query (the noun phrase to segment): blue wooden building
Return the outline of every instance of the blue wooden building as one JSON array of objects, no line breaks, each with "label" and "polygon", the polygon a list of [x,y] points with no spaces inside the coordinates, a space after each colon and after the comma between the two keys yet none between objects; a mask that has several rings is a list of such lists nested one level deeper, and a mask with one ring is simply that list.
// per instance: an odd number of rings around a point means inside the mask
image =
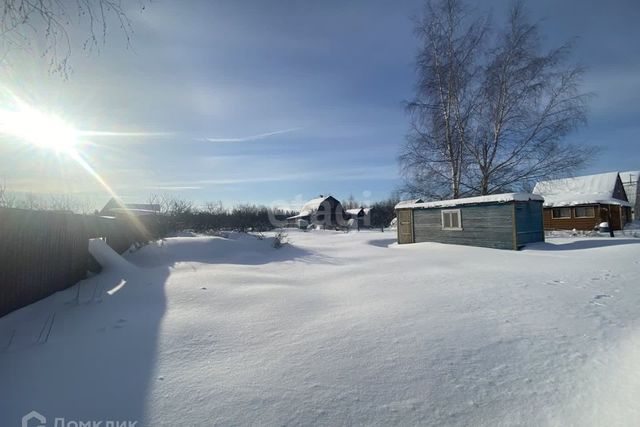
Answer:
[{"label": "blue wooden building", "polygon": [[517,250],[529,243],[544,241],[543,208],[543,197],[527,193],[509,193],[503,194],[439,201],[408,204],[402,203],[396,204],[398,244],[425,242],[435,242]]}]

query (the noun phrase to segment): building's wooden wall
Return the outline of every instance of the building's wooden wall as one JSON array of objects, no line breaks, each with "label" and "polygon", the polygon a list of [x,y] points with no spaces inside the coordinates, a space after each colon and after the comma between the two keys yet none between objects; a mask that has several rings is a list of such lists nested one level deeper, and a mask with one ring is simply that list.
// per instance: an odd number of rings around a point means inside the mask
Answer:
[{"label": "building's wooden wall", "polygon": [[311,224],[327,227],[346,227],[349,217],[344,212],[344,210],[340,202],[336,199],[332,197],[329,197],[319,206],[318,211],[311,215],[309,220]]},{"label": "building's wooden wall", "polygon": [[461,209],[462,230],[442,230],[441,215],[441,209],[417,209],[413,210],[414,234],[415,242],[425,242],[429,241],[456,244],[505,249],[514,249],[514,218],[513,203],[497,205],[460,206],[454,209]]},{"label": "building's wooden wall", "polygon": [[627,195],[622,181],[619,175],[614,188],[613,194],[613,198],[625,201],[629,200]]},{"label": "building's wooden wall", "polygon": [[544,241],[544,231],[542,201],[529,201],[527,202],[515,202],[515,208],[516,226],[517,246],[521,247],[529,243]]},{"label": "building's wooden wall", "polygon": [[575,213],[575,207],[570,207],[571,213],[571,218],[562,219],[556,218],[552,218],[552,208],[544,208],[544,228],[547,230],[577,230],[588,231],[592,230],[601,223],[608,220],[607,210],[611,211],[611,224],[614,230],[619,230],[623,228],[627,220],[627,212],[628,208],[622,208],[618,205],[599,205],[581,205],[584,206],[590,206],[594,208],[595,214],[595,218],[576,218]]},{"label": "building's wooden wall", "polygon": [[619,230],[623,228],[623,224],[625,221],[622,217],[622,211],[620,206],[614,205],[610,205],[609,208],[611,211],[611,223],[613,227],[614,230]]}]

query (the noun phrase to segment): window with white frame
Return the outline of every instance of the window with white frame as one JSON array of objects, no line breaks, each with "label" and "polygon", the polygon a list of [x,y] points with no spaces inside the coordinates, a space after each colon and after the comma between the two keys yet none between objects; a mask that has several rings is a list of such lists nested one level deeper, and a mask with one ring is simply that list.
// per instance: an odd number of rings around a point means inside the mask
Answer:
[{"label": "window with white frame", "polygon": [[552,211],[552,218],[557,219],[570,219],[571,217],[571,208],[554,208]]},{"label": "window with white frame", "polygon": [[575,217],[578,218],[594,218],[595,216],[595,211],[593,206],[587,206],[585,207],[576,207],[575,210]]},{"label": "window with white frame", "polygon": [[442,230],[462,230],[461,213],[460,209],[453,210],[441,210],[442,222]]}]

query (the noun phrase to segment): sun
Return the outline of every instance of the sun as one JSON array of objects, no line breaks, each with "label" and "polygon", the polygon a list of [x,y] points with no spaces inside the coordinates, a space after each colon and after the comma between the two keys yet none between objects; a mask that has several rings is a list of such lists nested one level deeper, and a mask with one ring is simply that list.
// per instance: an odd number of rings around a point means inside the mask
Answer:
[{"label": "sun", "polygon": [[46,113],[39,111],[28,105],[21,102],[17,109],[9,111],[0,109],[0,134],[3,134],[15,137],[39,148],[55,151],[56,153],[74,155],[78,139],[78,132],[69,124],[55,115]]}]

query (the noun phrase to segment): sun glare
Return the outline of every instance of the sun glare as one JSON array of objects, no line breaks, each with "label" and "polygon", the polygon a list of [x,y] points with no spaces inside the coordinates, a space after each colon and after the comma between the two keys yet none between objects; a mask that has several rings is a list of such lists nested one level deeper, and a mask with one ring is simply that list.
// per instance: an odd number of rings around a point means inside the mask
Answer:
[{"label": "sun glare", "polygon": [[43,112],[33,107],[11,93],[12,109],[0,109],[0,135],[8,136],[26,143],[31,147],[50,151],[64,155],[64,158],[74,161],[88,173],[113,197],[118,197],[108,184],[85,159],[80,150],[80,142],[82,134],[71,125],[55,115]]},{"label": "sun glare", "polygon": [[27,105],[21,104],[17,110],[12,111],[0,110],[0,133],[12,136],[31,144],[36,147],[52,150],[58,153],[71,154],[75,153],[75,147],[78,141],[78,133],[72,126],[56,116],[39,111]]}]

